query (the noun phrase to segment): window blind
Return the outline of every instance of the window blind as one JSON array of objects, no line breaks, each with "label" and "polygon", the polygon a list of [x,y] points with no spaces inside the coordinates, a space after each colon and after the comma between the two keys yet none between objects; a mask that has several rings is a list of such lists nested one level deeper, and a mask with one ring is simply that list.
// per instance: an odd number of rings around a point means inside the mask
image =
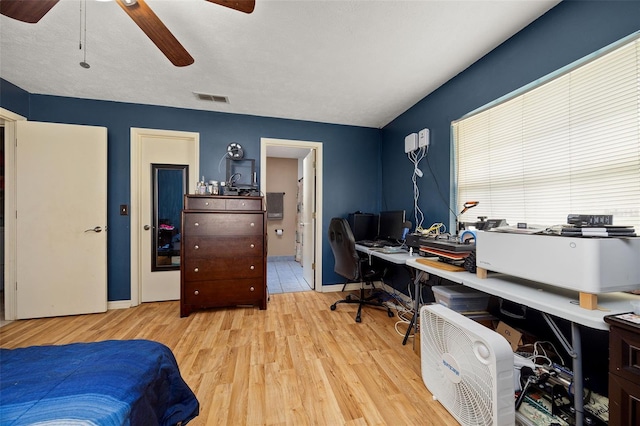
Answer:
[{"label": "window blind", "polygon": [[615,225],[640,225],[640,35],[636,33],[622,42],[523,89],[517,93],[452,123],[454,155],[454,199],[452,204],[459,213],[466,201],[479,201],[478,205],[458,220],[472,222],[479,216],[505,220],[512,225],[521,222],[549,226],[567,223],[567,214],[610,214]]}]

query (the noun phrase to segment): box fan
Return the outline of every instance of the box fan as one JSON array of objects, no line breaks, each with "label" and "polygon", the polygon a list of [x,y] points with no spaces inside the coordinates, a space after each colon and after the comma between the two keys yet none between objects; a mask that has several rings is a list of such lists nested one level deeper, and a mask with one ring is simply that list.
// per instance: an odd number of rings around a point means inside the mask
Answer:
[{"label": "box fan", "polygon": [[466,317],[439,304],[423,306],[420,311],[421,369],[424,383],[435,399],[439,401],[461,425],[515,425],[514,390],[514,355],[508,342],[499,334]]}]

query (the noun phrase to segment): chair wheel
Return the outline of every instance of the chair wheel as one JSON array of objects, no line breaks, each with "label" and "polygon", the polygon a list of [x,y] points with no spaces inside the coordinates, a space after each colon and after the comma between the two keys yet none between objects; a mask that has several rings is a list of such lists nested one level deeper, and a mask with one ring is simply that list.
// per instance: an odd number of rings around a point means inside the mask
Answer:
[{"label": "chair wheel", "polygon": [[394,314],[393,312],[389,310],[388,312],[388,316],[391,317],[395,316],[394,315]]},{"label": "chair wheel", "polygon": [[330,309],[333,311],[337,310],[336,309],[336,304],[334,304],[330,306]]}]

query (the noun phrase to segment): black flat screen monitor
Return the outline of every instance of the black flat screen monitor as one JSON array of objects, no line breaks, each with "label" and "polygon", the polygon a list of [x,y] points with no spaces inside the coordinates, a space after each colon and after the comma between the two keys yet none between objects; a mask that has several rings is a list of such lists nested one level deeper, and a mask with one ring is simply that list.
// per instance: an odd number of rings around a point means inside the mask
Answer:
[{"label": "black flat screen monitor", "polygon": [[378,225],[378,217],[379,216],[367,213],[352,213],[348,215],[348,222],[352,231],[355,241],[372,240],[377,237]]},{"label": "black flat screen monitor", "polygon": [[403,235],[405,219],[405,210],[397,210],[395,211],[382,211],[379,215],[379,223],[378,238],[391,241],[400,241],[403,239]]}]

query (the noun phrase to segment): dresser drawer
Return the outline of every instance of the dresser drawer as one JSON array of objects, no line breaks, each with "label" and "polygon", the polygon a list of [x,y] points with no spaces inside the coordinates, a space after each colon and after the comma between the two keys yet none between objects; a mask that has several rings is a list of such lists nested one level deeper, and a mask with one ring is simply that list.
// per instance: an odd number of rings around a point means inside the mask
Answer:
[{"label": "dresser drawer", "polygon": [[263,211],[262,197],[242,197],[220,196],[211,196],[185,195],[184,209],[189,210],[219,210],[242,211]]},{"label": "dresser drawer", "polygon": [[226,210],[249,210],[258,211],[262,210],[262,199],[234,198],[230,198],[226,200]]},{"label": "dresser drawer", "polygon": [[640,383],[640,334],[636,333],[617,327],[611,327],[609,332],[610,354],[609,371],[622,377]]},{"label": "dresser drawer", "polygon": [[198,196],[185,196],[185,204],[184,208],[190,210],[226,210],[224,198],[218,198]]},{"label": "dresser drawer", "polygon": [[212,280],[232,278],[259,278],[264,276],[264,262],[263,257],[257,257],[242,256],[234,258],[232,257],[216,258],[200,258],[194,259],[187,257],[183,262],[183,268],[184,278],[189,281],[206,280]]},{"label": "dresser drawer", "polygon": [[609,425],[614,426],[621,425],[636,425],[640,424],[640,384],[637,380],[633,381],[624,379],[615,374],[609,373]]},{"label": "dresser drawer", "polygon": [[260,236],[222,236],[218,237],[200,236],[188,236],[184,238],[182,242],[185,252],[185,256],[193,258],[213,258],[247,256],[264,256],[263,238],[261,234]]},{"label": "dresser drawer", "polygon": [[245,304],[249,305],[262,304],[265,297],[264,285],[262,279],[235,279],[232,280],[202,281],[196,282],[185,281],[183,288],[183,297],[184,303],[195,306],[202,307],[211,307],[241,305]]},{"label": "dresser drawer", "polygon": [[233,213],[217,212],[205,213],[183,212],[183,234],[190,235],[224,235],[229,236],[264,235],[264,215],[261,213]]}]

